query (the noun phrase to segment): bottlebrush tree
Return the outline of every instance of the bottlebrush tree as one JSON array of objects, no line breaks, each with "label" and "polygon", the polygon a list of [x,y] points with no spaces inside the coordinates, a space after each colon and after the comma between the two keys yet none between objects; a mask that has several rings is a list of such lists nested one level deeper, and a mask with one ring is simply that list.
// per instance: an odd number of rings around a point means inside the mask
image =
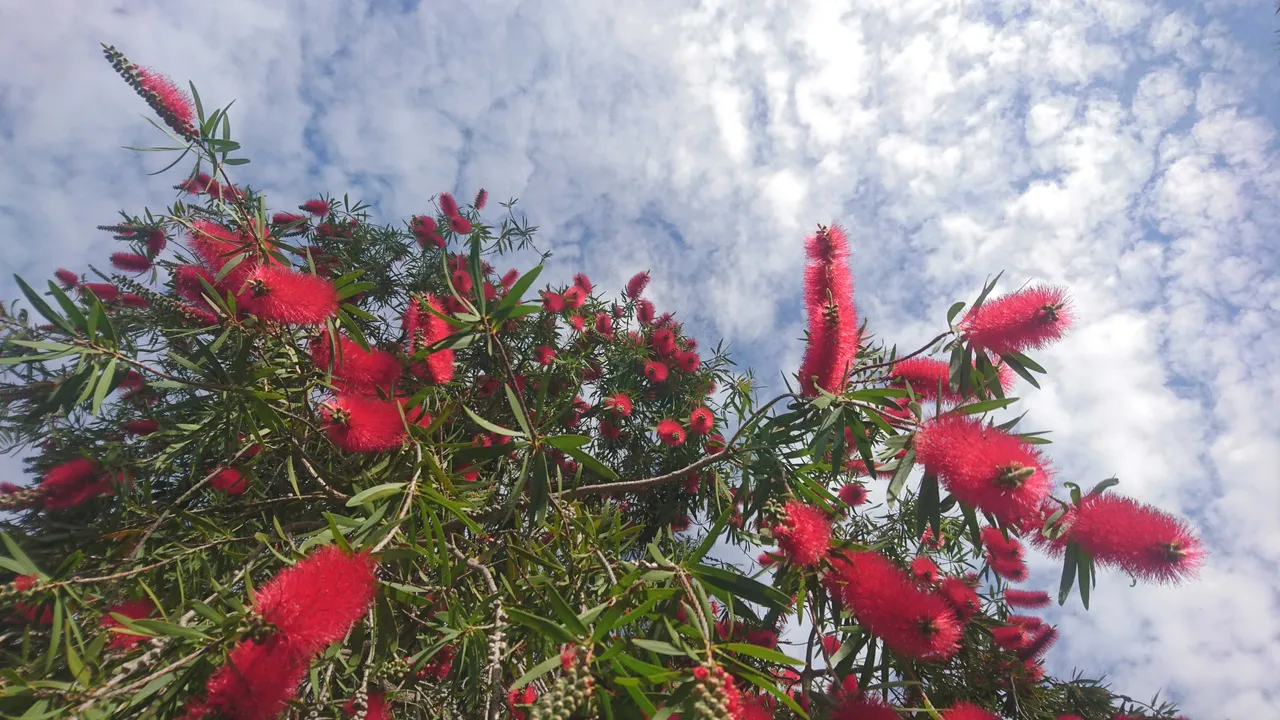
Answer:
[{"label": "bottlebrush tree", "polygon": [[[0,430],[6,451],[25,454],[29,477],[3,485],[4,630],[0,636],[0,711],[10,717],[168,717],[268,720],[279,717],[612,718],[1061,718],[1173,717],[1173,705],[1136,702],[1087,677],[1049,678],[1042,661],[1062,629],[1028,613],[1077,593],[1086,608],[1100,568],[1155,582],[1175,582],[1194,571],[1204,552],[1187,524],[1113,491],[1111,478],[1087,490],[1054,476],[1043,435],[989,419],[1045,371],[1026,354],[1063,335],[1072,317],[1065,291],[1041,286],[953,305],[937,339],[901,355],[858,322],[848,264],[850,243],[838,225],[819,226],[806,243],[807,350],[793,390],[766,400],[720,349],[709,350],[646,298],[647,271],[611,295],[580,274],[565,286],[540,283],[543,266],[506,270],[503,254],[535,248],[535,232],[507,202],[494,214],[483,190],[468,204],[442,192],[403,225],[375,225],[364,205],[330,196],[290,198],[282,211],[231,175],[241,165],[225,108],[206,113],[197,96],[107,47],[107,60],[151,106],[190,168],[169,208],[128,215],[103,228],[115,238],[103,269],[61,270],[43,287],[17,279],[22,295],[0,314]],[[1029,547],[1063,559],[1062,583],[1054,591],[1025,585]]]}]

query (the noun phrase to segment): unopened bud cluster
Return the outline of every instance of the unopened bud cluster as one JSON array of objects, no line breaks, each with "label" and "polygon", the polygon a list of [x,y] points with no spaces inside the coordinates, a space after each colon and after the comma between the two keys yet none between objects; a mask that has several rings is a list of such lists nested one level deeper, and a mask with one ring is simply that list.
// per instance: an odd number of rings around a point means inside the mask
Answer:
[{"label": "unopened bud cluster", "polygon": [[563,674],[530,710],[530,720],[568,720],[574,712],[583,707],[589,702],[593,692],[594,682],[589,669],[589,653],[586,648],[574,647],[564,651],[561,656]]},{"label": "unopened bud cluster", "polygon": [[237,627],[237,636],[246,637],[260,644],[265,642],[277,628],[256,612],[252,612],[245,615],[240,621]]},{"label": "unopened bud cluster", "polygon": [[696,683],[692,691],[692,701],[693,717],[702,720],[731,720],[735,715],[737,700],[737,689],[733,685],[731,676],[721,667],[708,668],[699,666],[693,672]]}]

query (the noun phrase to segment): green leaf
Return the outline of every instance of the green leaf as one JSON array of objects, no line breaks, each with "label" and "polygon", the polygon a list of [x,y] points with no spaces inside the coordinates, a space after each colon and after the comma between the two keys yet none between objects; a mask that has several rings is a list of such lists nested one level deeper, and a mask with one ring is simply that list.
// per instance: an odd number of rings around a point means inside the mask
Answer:
[{"label": "green leaf", "polygon": [[915,532],[917,537],[923,534],[925,527],[932,528],[936,536],[939,532],[940,520],[939,486],[936,474],[926,471],[922,480],[917,501],[917,507]]},{"label": "green leaf", "polygon": [[1082,550],[1077,550],[1077,564],[1080,596],[1085,609],[1089,610],[1089,602],[1091,586],[1091,575],[1092,559],[1087,553]]},{"label": "green leaf", "polygon": [[374,486],[364,490],[349,498],[346,503],[346,507],[356,507],[362,505],[369,504],[383,498],[398,494],[403,487],[407,484],[403,482],[395,482],[393,483],[385,483]]},{"label": "green leaf", "polygon": [[775,588],[763,584],[751,578],[727,570],[698,563],[687,567],[688,572],[710,586],[717,587],[738,597],[764,606],[772,610],[784,610],[790,603],[790,597]]},{"label": "green leaf", "polygon": [[953,304],[949,309],[947,315],[947,321],[949,326],[953,326],[953,322],[955,318],[965,306],[965,302],[961,301]]},{"label": "green leaf", "polygon": [[548,585],[545,589],[548,595],[548,599],[553,609],[566,628],[579,638],[585,638],[589,633],[589,629],[579,618],[568,603],[554,586]]},{"label": "green leaf", "polygon": [[87,320],[80,309],[61,288],[52,281],[48,281],[50,292],[66,314],[70,320],[77,328],[84,329],[87,327]]},{"label": "green leaf", "polygon": [[1072,542],[1068,542],[1064,556],[1064,562],[1059,591],[1058,600],[1060,606],[1065,604],[1076,578],[1079,552],[1078,546]]},{"label": "green leaf", "polygon": [[464,411],[475,423],[492,432],[513,437],[522,437],[525,433],[523,434],[519,431],[511,430],[490,422],[481,417],[465,406],[463,406]]},{"label": "green leaf", "polygon": [[1020,364],[1026,367],[1027,369],[1040,374],[1045,374],[1048,372],[1030,357],[1018,351],[1011,351],[1006,355],[1013,358]]},{"label": "green leaf", "polygon": [[1100,482],[1089,491],[1088,495],[1097,495],[1109,488],[1119,484],[1119,478],[1111,477]]},{"label": "green leaf", "polygon": [[526,417],[516,393],[509,383],[504,383],[503,387],[511,409],[513,414],[524,433],[529,436],[533,435],[529,421]]},{"label": "green leaf", "polygon": [[655,640],[639,638],[634,638],[630,641],[638,647],[657,654],[675,656],[687,656],[686,652],[667,642]]},{"label": "green leaf", "polygon": [[699,562],[714,545],[716,541],[736,512],[736,508],[729,504],[724,509],[713,525],[708,531],[699,545],[687,558],[687,562]]},{"label": "green leaf", "polygon": [[524,611],[516,608],[507,608],[507,614],[514,621],[521,624],[558,643],[567,643],[573,641],[573,635],[564,628],[548,619]]},{"label": "green leaf", "polygon": [[1037,380],[1020,361],[1010,354],[1003,354],[1001,357],[1004,363],[1009,367],[1017,374],[1033,386],[1040,389],[1040,386]]},{"label": "green leaf", "polygon": [[1016,402],[1018,398],[996,398],[977,402],[955,408],[954,412],[958,414],[978,414],[1004,408]]},{"label": "green leaf", "polygon": [[776,664],[785,665],[804,666],[804,661],[792,658],[778,651],[748,643],[729,643],[718,645],[717,649],[724,652],[732,652],[753,657]]},{"label": "green leaf", "polygon": [[536,452],[533,456],[533,466],[530,487],[530,513],[535,524],[540,524],[545,518],[550,499],[549,474],[546,456],[543,452]]},{"label": "green leaf", "polygon": [[904,485],[914,466],[916,454],[914,446],[907,450],[906,455],[900,460],[888,487],[887,492],[890,502],[898,500],[901,490]]},{"label": "green leaf", "polygon": [[554,654],[529,670],[517,679],[510,687],[512,689],[519,689],[549,672],[561,664],[561,658],[559,654]]},{"label": "green leaf", "polygon": [[19,276],[15,274],[14,278],[24,295],[36,310],[49,321],[72,335],[76,334],[75,330],[67,320],[57,313]]},{"label": "green leaf", "polygon": [[561,450],[577,449],[590,443],[590,438],[586,436],[578,435],[561,435],[543,438],[546,442]]},{"label": "green leaf", "polygon": [[103,401],[112,388],[118,358],[112,357],[108,362],[100,377],[99,377],[97,386],[93,394],[92,415],[96,417]]},{"label": "green leaf", "polygon": [[612,480],[616,480],[620,477],[613,470],[591,455],[579,448],[571,448],[561,448],[563,452],[578,461],[581,465],[606,478]]},{"label": "green leaf", "polygon": [[132,623],[142,629],[158,635],[170,636],[203,641],[211,641],[210,637],[196,629],[162,621],[139,619]]},{"label": "green leaf", "polygon": [[15,541],[6,532],[0,531],[0,538],[13,559],[17,563],[23,568],[22,574],[35,575],[42,579],[46,579],[43,573],[40,572],[36,566]]},{"label": "green leaf", "polygon": [[495,313],[510,308],[522,300],[524,294],[537,278],[542,270],[544,269],[544,265],[540,264],[531,269],[526,273],[518,278],[511,288],[504,296],[502,301],[495,310]]}]

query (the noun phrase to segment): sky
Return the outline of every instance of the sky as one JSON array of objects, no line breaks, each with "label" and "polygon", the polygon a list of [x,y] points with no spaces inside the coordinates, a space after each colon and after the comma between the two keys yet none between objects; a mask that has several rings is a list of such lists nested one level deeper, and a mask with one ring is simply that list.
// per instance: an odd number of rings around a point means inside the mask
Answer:
[{"label": "sky", "polygon": [[[1089,613],[1073,602],[1054,616],[1064,636],[1049,657],[1051,671],[1106,673],[1117,689],[1145,699],[1161,688],[1198,719],[1276,717],[1280,695],[1270,678],[1280,658],[1280,303],[1280,184],[1280,55],[1273,9],[1265,2],[1109,0],[807,0],[606,2],[602,0],[434,2],[44,0],[0,3],[0,298],[17,297],[11,274],[42,280],[58,266],[102,265],[113,241],[92,227],[113,221],[119,208],[163,207],[176,176],[147,177],[165,161],[120,146],[158,144],[142,104],[102,61],[99,42],[113,43],[135,61],[197,85],[207,107],[231,102],[233,132],[253,161],[235,175],[285,210],[322,191],[366,199],[380,222],[400,222],[445,189],[467,198],[483,185],[495,201],[516,197],[553,257],[549,278],[562,281],[582,269],[600,286],[617,288],[637,270],[652,270],[651,298],[707,342],[722,336],[773,390],[802,354],[802,238],[818,223],[840,222],[851,234],[857,306],[877,335],[912,349],[942,329],[951,302],[974,299],[985,277],[1004,270],[1000,291],[1038,280],[1070,287],[1078,322],[1070,337],[1037,357],[1051,376],[1026,394],[1027,429],[1051,429],[1057,479],[1087,485],[1116,474],[1120,491],[1192,519],[1212,554],[1199,579],[1177,588],[1130,585],[1124,576],[1103,572]],[[1036,563],[1028,589],[1054,587],[1057,569]]]}]

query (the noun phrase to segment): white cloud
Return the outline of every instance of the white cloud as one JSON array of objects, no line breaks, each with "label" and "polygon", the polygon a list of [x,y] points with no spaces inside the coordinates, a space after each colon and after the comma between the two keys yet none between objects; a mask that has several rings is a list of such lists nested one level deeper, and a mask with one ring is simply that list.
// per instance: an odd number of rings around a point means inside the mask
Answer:
[{"label": "white cloud", "polygon": [[[801,320],[798,309],[802,236],[813,223],[841,219],[854,236],[859,308],[879,334],[905,347],[933,336],[950,301],[970,298],[985,275],[1006,269],[1006,289],[1031,277],[1071,285],[1078,299],[1081,327],[1041,359],[1054,375],[1027,400],[1030,424],[1057,431],[1050,451],[1064,476],[1089,482],[1119,472],[1122,490],[1192,515],[1215,553],[1203,579],[1178,590],[1128,586],[1121,577],[1103,576],[1094,611],[1063,616],[1064,640],[1052,656],[1057,667],[1109,671],[1117,686],[1142,697],[1165,685],[1200,717],[1265,717],[1279,700],[1261,672],[1280,665],[1276,639],[1280,429],[1278,231],[1277,118],[1262,113],[1276,55],[1269,44],[1250,46],[1202,8],[1143,0],[973,3],[901,2],[692,3],[492,2],[393,9],[384,3],[183,3],[181,8],[125,0],[91,5],[59,0],[6,10],[7,25],[26,28],[0,47],[0,231],[3,269],[41,279],[59,265],[103,261],[111,241],[90,228],[112,219],[116,208],[162,203],[172,177],[146,178],[159,159],[120,151],[118,145],[154,143],[154,133],[136,117],[144,108],[97,57],[97,40],[115,42],[133,58],[198,84],[208,105],[236,99],[234,128],[253,160],[242,176],[286,207],[321,189],[367,197],[385,222],[421,210],[432,194],[449,188],[465,195],[484,184],[496,199],[518,196],[555,256],[552,278],[586,268],[599,285],[616,287],[638,269],[653,269],[652,298],[690,320],[704,338],[724,334],[767,381],[796,366]],[[1053,583],[1053,569],[1040,566],[1033,582]]]}]

